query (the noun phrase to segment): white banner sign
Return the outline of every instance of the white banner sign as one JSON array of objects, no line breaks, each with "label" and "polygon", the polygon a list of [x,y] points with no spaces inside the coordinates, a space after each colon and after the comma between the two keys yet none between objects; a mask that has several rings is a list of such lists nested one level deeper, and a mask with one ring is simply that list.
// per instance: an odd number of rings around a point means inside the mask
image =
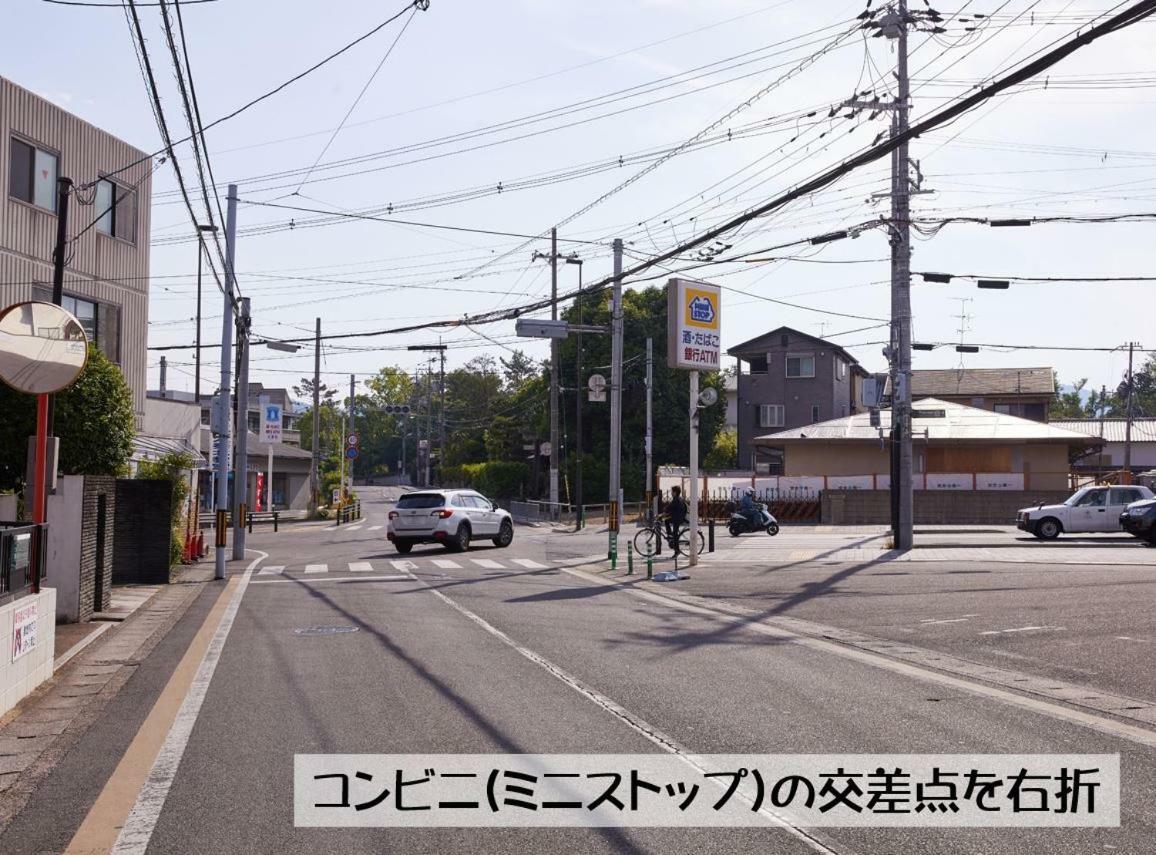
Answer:
[{"label": "white banner sign", "polygon": [[12,662],[35,649],[38,643],[38,602],[34,598],[33,601],[15,608],[13,615]]},{"label": "white banner sign", "polygon": [[670,279],[667,284],[668,300],[668,366],[674,368],[708,371],[719,371],[721,362],[721,322],[720,289],[713,285],[681,279]]},{"label": "white banner sign", "polygon": [[278,404],[271,404],[267,398],[262,398],[261,404],[262,412],[262,436],[265,443],[280,443],[282,439],[282,406]]}]

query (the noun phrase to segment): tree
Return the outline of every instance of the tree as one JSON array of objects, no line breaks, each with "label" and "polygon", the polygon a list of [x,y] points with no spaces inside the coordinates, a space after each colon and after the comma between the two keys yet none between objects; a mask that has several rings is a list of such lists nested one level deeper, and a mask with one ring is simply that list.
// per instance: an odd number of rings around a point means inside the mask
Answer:
[{"label": "tree", "polygon": [[[314,385],[312,378],[306,378],[301,379],[300,384],[292,387],[294,394],[297,398],[311,402],[313,398]],[[337,389],[329,386],[324,383],[319,383],[318,388],[320,399],[323,403],[328,402],[332,402],[337,393]]]},{"label": "tree", "polygon": [[[1133,368],[1133,392],[1132,411],[1134,417],[1156,416],[1156,352],[1150,352],[1140,368]],[[1116,390],[1109,415],[1116,417],[1127,417],[1128,378],[1126,372]]]},{"label": "tree", "polygon": [[153,461],[146,461],[139,463],[137,475],[141,479],[168,480],[172,487],[171,508],[170,567],[180,563],[182,559],[185,530],[185,504],[189,494],[189,473],[195,466],[192,456],[183,452],[171,452]]},{"label": "tree", "polygon": [[1050,419],[1078,419],[1088,417],[1089,412],[1082,399],[1082,393],[1088,382],[1087,378],[1082,378],[1074,384],[1069,391],[1064,391],[1059,379],[1057,372],[1053,372],[1055,379],[1055,392],[1049,411]]},{"label": "tree", "polygon": [[714,445],[703,461],[703,468],[709,470],[715,470],[732,469],[736,467],[738,454],[738,442],[737,431],[731,427],[719,432],[716,436]]},{"label": "tree", "polygon": [[[66,474],[97,475],[124,475],[132,453],[135,421],[131,391],[119,369],[96,347],[90,346],[86,365],[73,385],[55,396],[54,433],[60,440],[59,469]],[[20,489],[26,478],[27,439],[35,433],[36,397],[18,392],[0,383],[0,489]]]}]

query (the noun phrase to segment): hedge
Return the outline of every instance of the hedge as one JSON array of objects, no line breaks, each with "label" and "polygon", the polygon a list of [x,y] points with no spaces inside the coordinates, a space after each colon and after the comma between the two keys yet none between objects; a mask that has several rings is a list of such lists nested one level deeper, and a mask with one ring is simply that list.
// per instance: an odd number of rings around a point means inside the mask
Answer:
[{"label": "hedge", "polygon": [[440,473],[440,479],[445,485],[456,484],[465,485],[494,500],[507,500],[517,498],[524,494],[524,486],[529,476],[529,468],[525,463],[517,462],[491,461],[443,468]]}]

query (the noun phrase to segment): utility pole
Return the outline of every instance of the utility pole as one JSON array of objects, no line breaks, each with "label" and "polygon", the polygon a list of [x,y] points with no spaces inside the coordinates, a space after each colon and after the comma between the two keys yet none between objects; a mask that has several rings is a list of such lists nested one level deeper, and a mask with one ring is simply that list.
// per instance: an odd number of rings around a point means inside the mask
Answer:
[{"label": "utility pole", "polygon": [[241,314],[238,324],[237,346],[240,352],[240,369],[237,380],[237,447],[234,474],[234,499],[233,520],[234,524],[233,559],[244,559],[246,535],[246,518],[248,502],[248,409],[249,399],[250,325],[250,299],[244,296],[241,300]]},{"label": "utility pole", "polygon": [[[356,434],[355,415],[355,375],[350,373],[350,393],[348,411],[349,415],[348,434]],[[349,458],[349,482],[350,491],[351,493],[354,481],[354,474],[355,458]],[[344,481],[342,485],[344,489]]]},{"label": "utility pole", "polygon": [[619,518],[611,528],[613,532],[621,528],[622,515],[621,462],[621,428],[623,339],[623,299],[622,276],[623,244],[621,239],[614,239],[612,247],[613,252],[612,323],[612,352],[610,402],[610,442],[609,485],[610,501],[616,503]]},{"label": "utility pole", "polygon": [[654,502],[653,443],[652,406],[653,384],[653,339],[648,337],[646,341],[646,422],[645,445],[645,477],[646,481],[644,493],[647,503],[647,522],[653,522]]},{"label": "utility pole", "polygon": [[579,269],[579,281],[578,296],[576,302],[578,325],[576,344],[575,388],[576,392],[575,411],[575,474],[576,530],[581,530],[584,524],[582,469],[583,447],[582,412],[582,396],[584,392],[582,358],[583,293],[583,262],[575,253],[567,258],[567,263],[577,264]]},{"label": "utility pole", "polygon": [[160,394],[162,399],[167,398],[167,359],[165,355],[160,356]]},{"label": "utility pole", "polygon": [[203,234],[208,233],[216,233],[218,229],[212,225],[197,225],[197,233],[198,259],[197,268],[196,335],[194,394],[196,404],[200,404],[201,398],[201,361],[202,339],[201,333],[202,311],[202,272],[205,247]]},{"label": "utility pole", "polygon": [[315,515],[320,503],[319,456],[320,406],[320,360],[321,318],[315,318],[315,342],[313,388],[313,421],[311,449],[310,490],[310,516]]},{"label": "utility pole", "polygon": [[[893,531],[894,549],[905,551],[913,546],[913,457],[911,415],[910,187],[908,143],[904,140],[892,154],[891,221],[891,260],[892,264],[890,362],[892,389],[892,451]],[[902,136],[908,129],[909,92],[907,31],[910,21],[906,0],[898,0],[881,22],[883,35],[897,40],[897,93],[892,124],[892,136]]]},{"label": "utility pole", "polygon": [[[558,340],[552,338],[550,344],[551,361],[550,378],[550,444],[549,467],[549,501],[552,506],[552,513],[557,513],[559,500],[559,401]],[[557,320],[558,311],[557,300],[557,229],[552,227],[550,260],[551,272],[551,320]]]},{"label": "utility pole", "polygon": [[[345,483],[345,443],[344,438],[346,434],[347,416],[344,412],[341,419],[341,438],[338,443],[341,450],[339,457],[339,483],[344,505]],[[352,468],[352,460],[349,467]]]},{"label": "utility pole", "polygon": [[689,526],[689,551],[688,562],[691,567],[696,566],[698,562],[698,552],[697,545],[699,529],[699,384],[700,377],[698,370],[691,370],[689,380],[689,410],[690,436],[689,461],[690,467]]},{"label": "utility pole", "polygon": [[226,576],[226,530],[225,521],[228,505],[228,481],[230,450],[231,375],[233,322],[234,318],[234,261],[235,257],[237,189],[235,183],[228,186],[226,221],[226,253],[225,288],[223,310],[220,367],[220,387],[216,417],[218,440],[216,507],[215,578],[222,581]]},{"label": "utility pole", "polygon": [[433,407],[432,390],[432,371],[433,359],[427,361],[426,428],[426,451],[424,462],[423,487],[429,488],[430,484],[432,440],[432,411]]},{"label": "utility pole", "polygon": [[1134,386],[1133,357],[1136,342],[1129,342],[1128,349],[1128,361],[1126,409],[1125,437],[1123,467],[1128,473],[1128,483],[1131,483],[1131,459],[1132,443],[1131,439],[1133,418],[1133,390]]},{"label": "utility pole", "polygon": [[439,336],[439,354],[440,358],[439,381],[440,394],[439,411],[440,422],[439,429],[439,474],[445,465],[446,445],[446,396],[445,373],[446,346],[442,344]]}]

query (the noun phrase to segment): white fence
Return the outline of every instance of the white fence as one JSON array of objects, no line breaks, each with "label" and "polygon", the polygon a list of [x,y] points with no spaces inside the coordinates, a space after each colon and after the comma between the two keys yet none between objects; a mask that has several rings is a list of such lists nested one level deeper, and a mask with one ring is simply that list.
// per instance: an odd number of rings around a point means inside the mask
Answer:
[{"label": "white fence", "polygon": [[[737,499],[745,489],[753,488],[759,496],[770,493],[784,496],[814,494],[826,490],[890,490],[890,476],[886,474],[831,476],[771,476],[731,473],[716,475],[704,475],[699,478],[699,496],[715,496],[728,492]],[[1021,473],[914,473],[914,485],[916,490],[940,490],[983,491],[994,490],[1021,491],[1025,489],[1025,475]],[[689,494],[689,475],[675,471],[659,474],[659,488],[666,495],[672,486],[680,485],[685,496]]]}]

